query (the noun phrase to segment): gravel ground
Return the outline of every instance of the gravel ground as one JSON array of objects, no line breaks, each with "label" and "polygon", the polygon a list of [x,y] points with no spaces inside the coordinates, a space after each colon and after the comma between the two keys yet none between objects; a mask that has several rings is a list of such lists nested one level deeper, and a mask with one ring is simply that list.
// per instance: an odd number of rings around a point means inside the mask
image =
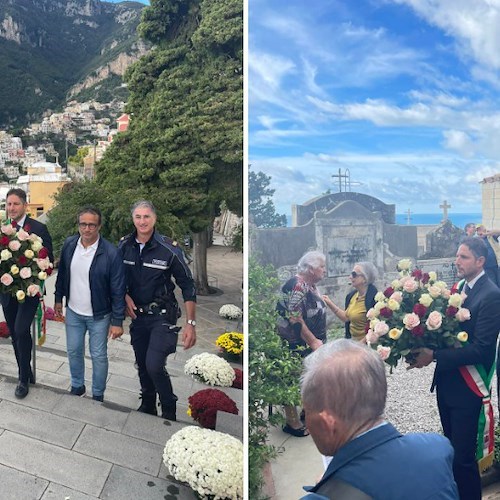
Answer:
[{"label": "gravel ground", "polygon": [[[402,433],[415,432],[435,432],[442,433],[437,406],[436,394],[430,392],[431,385],[435,366],[433,364],[421,369],[406,370],[406,364],[401,362],[391,375],[387,367],[388,392],[385,417]],[[492,400],[496,420],[498,415],[496,389],[496,377],[494,375],[492,391],[493,395]]]}]

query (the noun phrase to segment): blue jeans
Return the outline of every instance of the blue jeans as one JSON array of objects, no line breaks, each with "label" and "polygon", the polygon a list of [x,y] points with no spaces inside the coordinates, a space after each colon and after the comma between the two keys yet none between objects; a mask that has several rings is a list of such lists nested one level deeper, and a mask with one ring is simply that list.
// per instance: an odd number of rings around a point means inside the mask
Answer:
[{"label": "blue jeans", "polygon": [[105,390],[108,371],[107,340],[111,314],[108,314],[99,320],[95,320],[92,316],[84,316],[76,313],[68,307],[66,310],[66,318],[65,322],[66,328],[67,350],[69,364],[71,376],[71,383],[72,387],[83,387],[85,380],[85,335],[88,330],[89,336],[89,348],[92,361],[92,367],[93,371],[92,380],[92,390],[93,396],[102,396]]}]

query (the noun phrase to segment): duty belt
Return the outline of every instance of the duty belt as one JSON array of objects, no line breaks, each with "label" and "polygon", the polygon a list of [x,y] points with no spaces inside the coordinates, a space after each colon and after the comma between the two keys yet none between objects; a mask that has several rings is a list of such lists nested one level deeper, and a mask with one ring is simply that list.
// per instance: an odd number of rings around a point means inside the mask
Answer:
[{"label": "duty belt", "polygon": [[165,315],[167,314],[167,310],[163,307],[161,307],[158,303],[154,302],[152,302],[152,303],[144,305],[139,305],[136,310],[136,314],[143,315]]}]

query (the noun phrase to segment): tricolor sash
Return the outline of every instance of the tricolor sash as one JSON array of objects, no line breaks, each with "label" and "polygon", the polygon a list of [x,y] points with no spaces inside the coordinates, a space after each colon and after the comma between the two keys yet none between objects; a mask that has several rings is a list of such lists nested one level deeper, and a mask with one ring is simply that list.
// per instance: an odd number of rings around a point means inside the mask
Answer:
[{"label": "tricolor sash", "polygon": [[491,384],[495,369],[495,364],[494,362],[488,375],[482,365],[469,365],[458,367],[468,387],[478,396],[482,398],[482,405],[479,416],[476,458],[481,472],[492,466],[494,455],[494,442],[495,438],[494,431],[494,422],[493,407],[491,401]]},{"label": "tricolor sash", "polygon": [[[496,363],[493,363],[489,373],[487,374],[483,364],[460,366],[459,370],[467,385],[477,396],[482,398],[482,405],[479,417],[476,456],[479,468],[481,472],[492,466],[494,457],[494,444],[495,440],[493,407],[491,401],[491,385],[495,369]],[[457,291],[461,293],[465,285],[465,280],[461,280],[458,284]]]}]

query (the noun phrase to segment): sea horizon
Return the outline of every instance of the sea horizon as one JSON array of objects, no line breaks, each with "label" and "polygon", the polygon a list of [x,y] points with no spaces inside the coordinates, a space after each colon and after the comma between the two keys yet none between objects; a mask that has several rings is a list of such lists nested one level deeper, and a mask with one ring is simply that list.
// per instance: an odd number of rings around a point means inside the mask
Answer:
[{"label": "sea horizon", "polygon": [[[433,213],[429,214],[421,213],[411,213],[408,221],[408,215],[404,213],[400,214],[396,213],[396,224],[401,225],[439,225],[443,219],[443,213]],[[463,229],[466,224],[470,222],[477,224],[481,223],[482,219],[482,213],[448,213],[448,219],[456,226]],[[286,215],[287,223],[287,227],[291,227],[291,215]]]}]

